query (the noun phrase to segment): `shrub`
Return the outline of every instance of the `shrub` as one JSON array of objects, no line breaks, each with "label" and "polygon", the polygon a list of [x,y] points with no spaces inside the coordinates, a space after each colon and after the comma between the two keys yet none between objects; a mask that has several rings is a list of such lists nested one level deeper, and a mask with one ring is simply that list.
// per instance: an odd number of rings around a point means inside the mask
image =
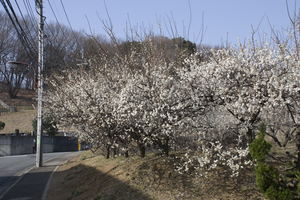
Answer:
[{"label": "shrub", "polygon": [[[47,134],[55,136],[54,135],[58,132],[58,128],[56,127],[56,123],[50,115],[45,115],[45,117],[43,119],[43,131],[46,131],[47,133]],[[35,133],[37,133],[37,118],[34,118],[32,122],[32,126]]]},{"label": "shrub", "polygon": [[270,150],[272,146],[271,143],[269,143],[264,140],[266,128],[265,124],[263,124],[260,129],[258,133],[257,134],[258,137],[254,140],[253,141],[250,145],[250,154],[253,159],[255,159],[259,162],[264,162],[265,160],[265,156]]},{"label": "shrub", "polygon": [[257,134],[258,137],[250,144],[250,156],[258,162],[255,168],[256,178],[256,183],[258,187],[268,199],[275,200],[279,199],[284,200],[294,199],[292,194],[290,190],[280,184],[279,179],[279,174],[277,170],[273,167],[267,164],[265,160],[265,157],[270,150],[272,145],[264,140],[266,127],[264,123]]},{"label": "shrub", "polygon": [[0,121],[0,130],[3,130],[5,126],[5,123]]}]

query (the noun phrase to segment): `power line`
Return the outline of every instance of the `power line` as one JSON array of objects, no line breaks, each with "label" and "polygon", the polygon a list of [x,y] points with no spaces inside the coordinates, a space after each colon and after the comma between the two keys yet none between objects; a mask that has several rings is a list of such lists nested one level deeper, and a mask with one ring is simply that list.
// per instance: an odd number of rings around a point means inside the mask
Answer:
[{"label": "power line", "polygon": [[[48,1],[48,3],[53,14],[55,18],[57,24],[63,36],[66,41],[68,40],[68,38],[65,34],[65,32],[62,28],[59,22],[55,12],[52,6],[52,5],[49,0]],[[56,38],[56,37],[51,29],[47,23],[46,22],[46,27],[47,25],[48,29],[54,37],[55,42],[58,43],[57,39]],[[52,44],[53,44],[51,41],[49,42]]]},{"label": "power line", "polygon": [[33,13],[33,11],[32,11],[30,3],[26,0],[27,1],[23,0],[23,3],[27,12],[29,18],[33,27],[34,28],[36,33],[38,33],[38,32],[37,25],[38,27],[37,21],[34,16]]},{"label": "power line", "polygon": [[53,14],[60,29],[62,33],[65,38],[66,39],[67,39],[66,35],[65,35],[63,30],[62,29],[58,20],[52,6],[49,0],[48,1],[50,8],[51,9]]},{"label": "power line", "polygon": [[[31,43],[22,27],[20,23],[19,22],[18,18],[9,0],[6,0],[7,3],[10,8],[13,15],[18,26],[14,26],[18,29],[16,30],[22,34],[19,34],[23,37],[20,39],[24,40],[24,41],[26,45],[26,47],[28,47],[30,51],[30,46],[33,47],[31,48],[37,52],[33,45]],[[18,28],[19,26],[19,30]]]},{"label": "power line", "polygon": [[[31,32],[32,34],[32,32],[29,27],[28,24],[28,20],[25,19],[25,17],[24,17],[22,12],[20,8],[18,2],[17,4],[17,0],[15,0],[15,2],[18,8],[20,14],[22,18],[28,32],[30,36],[30,39],[33,40],[34,40],[35,37],[36,39],[37,34],[36,34],[32,36]],[[26,18],[29,19],[30,21],[30,17]],[[34,29],[34,26],[33,27]]]},{"label": "power line", "polygon": [[[78,44],[79,44],[78,39],[74,32],[70,22],[67,14],[64,6],[62,0],[59,2],[61,2],[64,12],[70,27],[73,34]],[[82,47],[82,44],[81,45]]]},{"label": "power line", "polygon": [[[8,7],[6,5],[4,1],[5,0],[0,0],[13,25],[14,26],[18,36],[25,50],[29,57],[37,62],[37,60],[33,53],[37,53],[36,49],[34,47],[30,42],[25,32],[20,24],[13,8],[9,0],[6,0]],[[9,7],[11,11],[11,14],[8,8]],[[13,14],[14,18],[12,16]]]}]

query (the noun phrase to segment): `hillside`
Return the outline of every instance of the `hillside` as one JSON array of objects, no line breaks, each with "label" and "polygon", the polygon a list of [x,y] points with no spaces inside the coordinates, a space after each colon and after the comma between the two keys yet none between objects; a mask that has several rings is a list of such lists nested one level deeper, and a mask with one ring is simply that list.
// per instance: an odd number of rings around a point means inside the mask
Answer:
[{"label": "hillside", "polygon": [[0,134],[4,134],[13,133],[15,132],[15,129],[19,129],[19,132],[22,133],[31,133],[32,129],[33,131],[32,125],[32,121],[36,115],[37,111],[35,110],[25,110],[23,111],[7,113],[2,113],[0,117],[0,121],[4,122],[5,124],[5,128],[2,130],[0,130]]},{"label": "hillside", "polygon": [[16,108],[17,112],[5,112],[5,109],[0,109],[2,110],[0,118],[0,121],[4,122],[5,126],[4,130],[0,130],[0,134],[4,134],[13,133],[15,132],[15,129],[19,129],[20,134],[21,133],[29,133],[33,130],[32,127],[32,121],[36,115],[37,111],[33,108],[35,108],[37,104],[36,98],[37,92],[32,90],[20,89],[19,94],[18,92],[17,98],[11,99],[8,95],[3,84],[0,84],[0,100],[1,100],[10,106],[14,106]]},{"label": "hillside", "polygon": [[0,100],[1,100],[10,106],[17,106],[17,107],[21,106],[28,107],[32,109],[32,105],[36,106],[37,104],[37,100],[36,102],[37,96],[37,91],[24,89],[20,89],[18,93],[16,98],[9,98],[9,96],[7,92],[5,91],[6,87],[4,84],[0,83]]},{"label": "hillside", "polygon": [[60,200],[70,199],[68,200],[91,199],[96,200],[107,199],[122,200],[127,199],[144,200],[157,199],[161,200],[166,199],[244,199],[266,199],[258,190],[255,183],[255,179],[254,170],[251,170],[237,178],[224,177],[220,174],[212,175],[211,178],[197,177],[191,174],[180,174],[174,171],[174,165],[180,161],[171,155],[168,159],[154,154],[148,154],[144,159],[137,156],[126,158],[120,156],[113,159],[106,159],[99,153],[94,154],[90,151],[86,151],[79,157],[71,160],[61,165],[53,177],[47,196],[47,200],[53,199]]}]

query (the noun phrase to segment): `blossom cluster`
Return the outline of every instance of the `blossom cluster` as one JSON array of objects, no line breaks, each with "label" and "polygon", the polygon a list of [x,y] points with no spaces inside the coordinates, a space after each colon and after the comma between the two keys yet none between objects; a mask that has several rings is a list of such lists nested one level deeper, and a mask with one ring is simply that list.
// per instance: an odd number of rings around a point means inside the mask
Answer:
[{"label": "blossom cluster", "polygon": [[[64,75],[57,75],[49,83],[51,88],[46,95],[46,101],[61,127],[73,131],[76,136],[100,146],[105,144],[116,146],[121,144],[123,149],[128,149],[132,140],[142,145],[149,143],[157,145],[164,153],[168,153],[169,141],[178,141],[182,135],[192,136],[202,134],[202,138],[210,137],[217,141],[221,142],[229,136],[233,136],[240,141],[242,135],[246,135],[249,143],[254,132],[263,120],[267,120],[271,111],[286,110],[291,107],[295,109],[299,107],[296,100],[299,96],[300,84],[299,62],[295,55],[285,52],[282,47],[274,48],[266,42],[261,45],[252,43],[220,49],[210,49],[208,58],[204,59],[201,55],[208,52],[200,52],[171,59],[166,59],[161,48],[149,38],[141,42],[142,46],[140,51],[132,47],[129,55],[123,57],[118,54],[110,58],[102,55],[90,59],[92,64],[89,70],[83,69],[68,70]],[[181,165],[176,167],[178,172],[188,171],[192,167],[201,171],[214,169],[219,165],[229,167],[233,176],[237,176],[243,167],[253,163],[246,159],[250,149],[246,146],[242,149],[237,147],[230,149],[220,143],[213,142],[208,145],[197,143],[199,154],[189,155],[193,151],[188,150],[187,154],[183,157]]]},{"label": "blossom cluster", "polygon": [[196,152],[191,153],[191,151],[187,151],[185,155],[181,157],[181,163],[176,167],[175,171],[182,173],[190,171],[193,171],[201,176],[208,177],[210,173],[207,173],[213,169],[215,169],[219,166],[223,167],[221,170],[224,170],[224,167],[228,167],[228,171],[231,177],[239,176],[239,171],[244,168],[253,165],[252,160],[248,158],[249,151],[249,147],[245,148],[246,149],[236,147],[235,149],[230,149],[226,150],[220,142],[216,141],[214,142],[201,142],[201,144],[198,148]]}]

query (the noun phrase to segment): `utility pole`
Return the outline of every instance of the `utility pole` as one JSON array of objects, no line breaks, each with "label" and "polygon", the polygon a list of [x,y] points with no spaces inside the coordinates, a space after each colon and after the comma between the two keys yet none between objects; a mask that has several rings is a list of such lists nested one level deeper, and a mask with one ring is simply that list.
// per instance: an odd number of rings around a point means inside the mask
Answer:
[{"label": "utility pole", "polygon": [[36,163],[36,167],[42,167],[43,159],[43,135],[42,137],[43,129],[43,78],[43,54],[44,48],[43,50],[44,26],[43,8],[43,4],[42,0],[36,0],[36,6],[38,7],[39,13],[39,27],[38,32],[39,30],[38,37],[38,106],[37,127],[37,136]]}]

